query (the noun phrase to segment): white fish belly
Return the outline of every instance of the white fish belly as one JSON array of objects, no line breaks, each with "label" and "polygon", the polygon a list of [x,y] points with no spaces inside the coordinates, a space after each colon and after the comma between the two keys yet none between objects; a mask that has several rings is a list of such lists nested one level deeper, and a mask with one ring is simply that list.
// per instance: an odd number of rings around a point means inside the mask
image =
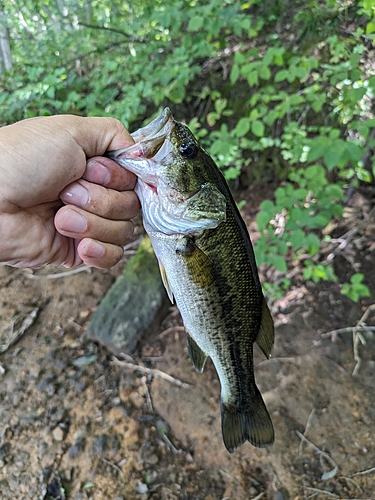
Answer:
[{"label": "white fish belly", "polygon": [[215,303],[215,307],[213,308],[210,288],[201,287],[195,283],[189,273],[183,258],[176,250],[178,238],[174,236],[167,236],[160,233],[154,234],[149,234],[156,256],[165,269],[170,287],[182,317],[186,331],[191,335],[204,353],[211,357],[219,376],[222,390],[222,397],[225,401],[229,395],[228,366],[224,368],[223,361],[227,347],[225,340],[225,332],[220,331],[220,322],[218,318],[221,312],[220,304]]}]

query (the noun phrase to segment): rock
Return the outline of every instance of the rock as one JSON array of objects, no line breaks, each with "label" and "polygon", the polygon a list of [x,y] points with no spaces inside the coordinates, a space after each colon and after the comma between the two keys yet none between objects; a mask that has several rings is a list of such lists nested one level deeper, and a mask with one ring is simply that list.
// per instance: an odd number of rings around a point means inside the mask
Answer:
[{"label": "rock", "polygon": [[60,442],[63,440],[64,436],[64,432],[62,428],[58,426],[52,431],[52,435],[55,441]]},{"label": "rock", "polygon": [[75,444],[73,444],[69,450],[68,455],[69,459],[75,460],[77,457],[81,455],[85,448],[86,441],[84,438],[80,438]]},{"label": "rock", "polygon": [[98,455],[102,455],[106,454],[110,457],[114,456],[120,447],[120,442],[119,438],[115,435],[102,434],[97,436],[94,441],[91,448],[91,455],[95,456]]},{"label": "rock", "polygon": [[160,275],[159,268],[149,238],[145,237],[138,249],[137,253],[129,260],[121,276],[119,276],[102,301],[93,316],[88,328],[87,337],[104,345],[115,353],[124,352],[130,353],[134,351],[139,340],[153,330],[156,325],[163,319],[167,312],[169,303]]},{"label": "rock", "polygon": [[143,483],[141,483],[136,487],[136,491],[140,494],[144,494],[148,492],[148,488],[147,484]]}]

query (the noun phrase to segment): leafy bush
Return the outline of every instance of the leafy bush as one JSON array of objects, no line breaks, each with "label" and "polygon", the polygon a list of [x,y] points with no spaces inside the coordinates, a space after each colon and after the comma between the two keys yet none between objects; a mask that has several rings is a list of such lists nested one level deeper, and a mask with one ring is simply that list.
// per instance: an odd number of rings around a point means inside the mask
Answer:
[{"label": "leafy bush", "polygon": [[[258,262],[273,266],[283,273],[297,258],[303,262],[305,280],[336,280],[332,267],[316,259],[323,241],[322,230],[332,219],[342,216],[346,185],[354,186],[361,182],[374,183],[375,167],[371,154],[375,144],[373,108],[375,77],[371,75],[371,57],[369,52],[375,32],[374,4],[372,0],[344,3],[337,0],[265,2],[258,0],[240,3],[234,0],[144,1],[105,0],[101,1],[71,0],[44,2],[26,1],[6,3],[6,17],[11,40],[13,70],[0,75],[0,99],[1,121],[5,124],[27,117],[57,113],[115,116],[132,128],[168,104],[179,118],[184,118],[216,160],[228,180],[240,178],[250,182],[278,179],[279,183],[273,198],[262,203],[256,220],[261,234],[255,249]],[[366,294],[366,289],[358,288],[357,298]],[[284,278],[280,290],[290,285],[289,280]]]}]

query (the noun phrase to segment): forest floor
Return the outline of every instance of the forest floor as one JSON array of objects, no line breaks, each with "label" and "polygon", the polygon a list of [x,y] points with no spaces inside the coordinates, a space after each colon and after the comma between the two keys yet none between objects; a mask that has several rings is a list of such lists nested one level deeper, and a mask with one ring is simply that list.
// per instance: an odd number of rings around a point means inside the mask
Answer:
[{"label": "forest floor", "polygon": [[[276,437],[274,447],[257,449],[246,443],[231,455],[225,450],[221,435],[219,399],[220,387],[213,364],[208,362],[203,374],[196,373],[189,360],[180,315],[174,307],[152,337],[143,340],[133,358],[114,356],[105,348],[84,338],[90,318],[108,289],[125,266],[124,261],[110,271],[90,270],[51,280],[51,275],[62,270],[51,267],[33,271],[0,267],[0,313],[1,345],[7,335],[19,333],[20,339],[0,355],[0,497],[5,500],[82,500],[173,499],[240,500],[375,499],[375,339],[370,331],[364,335],[367,345],[358,344],[359,368],[353,355],[353,329],[365,315],[366,325],[375,325],[375,311],[369,298],[357,304],[342,295],[338,283],[294,283],[290,291],[271,304],[276,326],[276,342],[271,361],[266,359],[256,350],[255,358],[257,382],[274,422]],[[333,236],[348,235],[347,245],[335,246],[333,263],[340,282],[345,282],[354,271],[363,272],[374,298],[375,294],[375,260],[374,225],[368,220],[369,202],[358,196],[353,198],[351,213],[344,226],[335,228]],[[250,188],[240,196],[249,201],[243,210],[251,231],[258,201]],[[349,328],[345,333],[323,335],[341,328]],[[261,275],[262,281],[278,277]],[[132,369],[130,363],[140,365],[138,370]],[[159,375],[171,375],[173,380]]]}]

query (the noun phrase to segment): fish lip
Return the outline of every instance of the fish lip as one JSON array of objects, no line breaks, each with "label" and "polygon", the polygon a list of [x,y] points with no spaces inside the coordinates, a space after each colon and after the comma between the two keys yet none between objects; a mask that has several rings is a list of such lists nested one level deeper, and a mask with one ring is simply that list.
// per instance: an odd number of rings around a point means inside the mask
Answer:
[{"label": "fish lip", "polygon": [[175,122],[172,114],[169,108],[165,108],[162,113],[147,125],[131,134],[131,136],[135,142],[133,145],[117,150],[107,152],[106,156],[118,162],[121,156],[124,158],[131,160],[150,159],[154,158],[162,146],[166,139],[175,127]]},{"label": "fish lip", "polygon": [[167,133],[171,128],[172,123],[174,122],[172,114],[168,107],[163,110],[163,112],[147,125],[130,134],[136,144],[143,141],[146,139],[156,138],[158,135]]}]

